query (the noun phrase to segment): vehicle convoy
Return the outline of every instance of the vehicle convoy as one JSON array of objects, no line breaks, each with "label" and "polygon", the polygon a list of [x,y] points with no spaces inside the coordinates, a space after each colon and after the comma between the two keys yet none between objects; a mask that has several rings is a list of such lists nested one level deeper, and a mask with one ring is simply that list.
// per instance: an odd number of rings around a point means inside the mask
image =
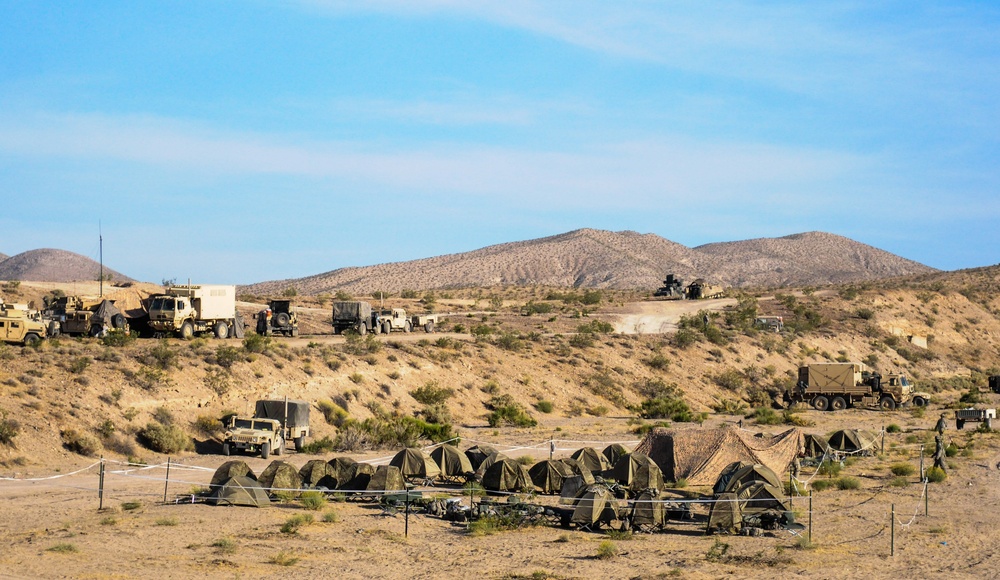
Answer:
[{"label": "vehicle convoy", "polygon": [[274,299],[269,302],[268,307],[255,315],[256,321],[256,332],[261,335],[270,336],[274,334],[281,334],[287,336],[299,336],[297,316],[291,308],[291,301],[287,299]]},{"label": "vehicle convoy", "polygon": [[63,334],[74,336],[84,335],[101,336],[112,330],[128,331],[128,323],[122,311],[115,306],[114,301],[108,300],[86,300],[77,296],[63,296],[46,303],[46,308],[43,313],[43,319],[47,320],[48,332],[49,336],[57,336]]},{"label": "vehicle convoy", "polygon": [[369,330],[377,334],[395,331],[411,332],[413,328],[421,327],[427,332],[433,332],[438,320],[437,315],[431,314],[407,316],[405,309],[397,308],[381,310],[373,310],[370,303],[362,301],[342,301],[333,303],[331,321],[335,334],[340,334],[346,330],[353,330],[364,336]]},{"label": "vehicle convoy", "polygon": [[310,433],[310,426],[309,421],[310,407],[308,402],[299,400],[280,399],[282,400],[256,400],[254,416],[255,419],[273,419],[281,422],[283,439],[293,441],[296,451],[302,451],[304,440]]},{"label": "vehicle convoy", "polygon": [[982,422],[987,429],[992,429],[992,420],[996,419],[996,409],[982,409],[968,408],[955,411],[956,427],[958,430],[962,430],[967,422]]},{"label": "vehicle convoy", "polygon": [[235,305],[235,285],[186,285],[184,286],[168,286],[164,293],[151,296],[149,300],[149,324],[157,333],[172,333],[186,339],[192,338],[195,333],[212,332],[218,338],[228,338],[231,334],[241,339],[243,333],[242,322],[238,322]]},{"label": "vehicle convoy", "polygon": [[800,367],[797,385],[785,393],[785,402],[792,404],[805,401],[818,410],[842,410],[849,407],[860,406],[869,407],[889,411],[911,403],[916,406],[925,406],[929,400],[929,394],[916,392],[903,374],[888,374],[884,376],[876,372],[869,372],[863,363],[845,362],[847,363],[815,363]]},{"label": "vehicle convoy", "polygon": [[38,343],[47,336],[47,329],[45,324],[37,317],[32,316],[26,308],[22,308],[0,302],[0,341],[30,346]]},{"label": "vehicle convoy", "polygon": [[282,455],[285,449],[286,441],[293,440],[297,452],[303,448],[304,440],[309,434],[309,405],[306,401],[282,399],[283,400],[256,400],[254,416],[249,418],[233,416],[227,424],[223,442],[223,454],[228,456],[235,451],[254,453],[259,452],[262,458],[267,459],[271,452],[278,456]]}]

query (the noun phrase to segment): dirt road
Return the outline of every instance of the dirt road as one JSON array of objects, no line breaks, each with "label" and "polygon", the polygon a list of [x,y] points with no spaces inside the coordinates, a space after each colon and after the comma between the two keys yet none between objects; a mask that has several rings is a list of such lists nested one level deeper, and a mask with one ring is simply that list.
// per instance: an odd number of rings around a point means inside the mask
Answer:
[{"label": "dirt road", "polygon": [[677,331],[677,325],[681,317],[685,315],[692,315],[702,310],[717,311],[737,303],[736,299],[712,299],[710,300],[689,300],[655,301],[638,302],[629,304],[626,311],[618,315],[618,319],[613,323],[616,332],[624,334],[659,334]]}]

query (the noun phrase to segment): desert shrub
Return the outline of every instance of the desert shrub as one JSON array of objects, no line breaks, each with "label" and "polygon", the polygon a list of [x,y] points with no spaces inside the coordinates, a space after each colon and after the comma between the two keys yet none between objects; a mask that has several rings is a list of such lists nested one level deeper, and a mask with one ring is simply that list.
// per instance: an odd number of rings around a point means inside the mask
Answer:
[{"label": "desert shrub", "polygon": [[194,427],[197,432],[210,437],[222,431],[223,425],[221,421],[217,418],[209,415],[199,415],[194,422]]},{"label": "desert shrub", "polygon": [[311,514],[296,514],[287,519],[280,529],[281,532],[287,534],[293,534],[297,533],[299,529],[314,522],[314,516]]},{"label": "desert shrub", "polygon": [[910,484],[907,478],[902,476],[898,476],[891,479],[888,484],[891,487],[906,487]]},{"label": "desert shrub", "polygon": [[732,391],[739,391],[746,385],[746,378],[739,370],[732,368],[728,368],[715,375],[710,377],[712,381],[722,388]]},{"label": "desert shrub", "polygon": [[747,416],[746,418],[753,419],[758,425],[775,425],[783,423],[783,417],[777,413],[772,409],[768,407],[758,407],[752,414]]},{"label": "desert shrub", "polygon": [[309,510],[316,511],[323,509],[326,505],[327,501],[322,491],[314,490],[303,491],[300,497],[304,508]]},{"label": "desert shrub", "polygon": [[854,477],[841,477],[836,480],[836,487],[840,490],[855,490],[860,488],[860,480]]},{"label": "desert shrub", "polygon": [[914,466],[908,463],[896,463],[890,466],[890,471],[893,475],[898,476],[910,476],[914,474],[916,470]]},{"label": "desert shrub", "polygon": [[193,449],[193,440],[182,429],[175,425],[165,425],[158,423],[152,422],[139,432],[140,442],[151,450],[162,453],[171,454]]},{"label": "desert shrub", "polygon": [[104,335],[101,339],[102,344],[109,347],[122,347],[127,346],[133,343],[138,339],[137,334],[131,333],[127,333],[123,330],[119,329],[112,329]]},{"label": "desert shrub", "polygon": [[740,400],[728,399],[722,399],[714,404],[712,408],[716,413],[730,415],[741,415],[746,413],[748,408],[746,404]]},{"label": "desert shrub", "polygon": [[318,409],[322,412],[327,423],[340,428],[349,418],[349,414],[344,408],[330,400],[321,400],[317,402]]},{"label": "desert shrub", "polygon": [[886,428],[886,432],[889,433],[899,433],[901,432],[901,428],[898,424],[892,423],[893,424],[889,424]]},{"label": "desert shrub", "polygon": [[596,343],[592,333],[587,332],[585,333],[579,333],[571,336],[568,342],[570,346],[577,348],[590,348]]},{"label": "desert shrub", "polygon": [[143,362],[146,364],[161,370],[168,370],[177,365],[177,351],[171,347],[167,339],[162,339],[152,348],[148,352],[148,354]]},{"label": "desert shrub", "polygon": [[545,302],[539,302],[529,301],[522,309],[522,313],[526,315],[543,314],[547,314],[552,312],[554,308],[552,304]]},{"label": "desert shrub", "polygon": [[325,436],[320,439],[314,439],[305,443],[300,451],[305,454],[321,454],[333,451],[336,447],[335,443],[329,436]]},{"label": "desert shrub", "polygon": [[507,425],[519,427],[532,427],[537,425],[537,421],[532,417],[522,405],[518,403],[509,395],[499,395],[491,398],[486,404],[487,409],[492,411],[487,417],[488,422],[491,427],[498,427],[503,425]]},{"label": "desert shrub", "polygon": [[954,442],[950,442],[945,449],[945,453],[947,457],[953,457],[957,455],[959,451],[958,447]]},{"label": "desert shrub", "polygon": [[524,342],[519,334],[514,332],[501,332],[496,338],[494,342],[498,348],[513,352],[519,352],[524,349]]},{"label": "desert shrub", "polygon": [[787,409],[782,411],[781,415],[783,424],[803,427],[815,425],[814,422],[799,415],[792,410]]},{"label": "desert shrub", "polygon": [[155,391],[161,388],[168,387],[171,383],[171,379],[162,368],[144,365],[140,367],[138,371],[134,373],[130,372],[125,372],[126,377],[132,384],[141,389],[148,391]]},{"label": "desert shrub", "polygon": [[239,348],[226,345],[221,345],[216,348],[215,359],[217,364],[225,369],[231,369],[232,366],[244,359],[244,355]]},{"label": "desert shrub", "polygon": [[820,479],[812,481],[810,485],[812,489],[817,492],[821,492],[827,490],[835,485],[835,480],[826,480]]},{"label": "desert shrub", "polygon": [[707,417],[707,413],[694,413],[686,402],[679,398],[668,396],[662,396],[645,400],[640,404],[639,411],[640,416],[647,419],[669,419],[676,422],[695,422],[702,423]]},{"label": "desert shrub", "polygon": [[82,373],[90,366],[92,359],[87,356],[82,356],[73,359],[68,366],[68,371],[74,374],[78,374]]},{"label": "desert shrub", "polygon": [[616,558],[619,554],[617,546],[612,540],[602,540],[598,546],[596,557],[603,560]]},{"label": "desert shrub", "polygon": [[553,412],[554,405],[551,401],[545,400],[541,400],[536,402],[534,406],[537,411],[547,414]]},{"label": "desert shrub", "polygon": [[699,341],[698,334],[689,328],[679,328],[674,335],[672,340],[672,344],[679,349],[686,349],[697,342]]},{"label": "desert shrub", "polygon": [[832,478],[837,477],[840,473],[843,467],[839,461],[827,460],[820,465],[818,472],[821,475],[826,475]]},{"label": "desert shrub", "polygon": [[928,481],[936,483],[942,482],[948,477],[944,469],[937,467],[929,467],[925,472],[925,476]]},{"label": "desert shrub", "polygon": [[271,341],[270,337],[265,336],[254,333],[247,333],[242,342],[244,350],[249,353],[262,354],[269,348]]},{"label": "desert shrub", "polygon": [[348,376],[348,379],[352,382],[356,384],[361,384],[364,380],[364,376],[359,373],[355,372]]},{"label": "desert shrub", "polygon": [[14,440],[20,432],[20,424],[16,420],[8,418],[8,414],[6,410],[0,410],[0,444],[8,446],[14,446]]},{"label": "desert shrub", "polygon": [[437,381],[429,381],[422,386],[411,391],[410,395],[418,402],[427,405],[433,405],[445,403],[449,399],[455,395],[454,390],[446,387],[439,387]]},{"label": "desert shrub", "polygon": [[665,370],[670,366],[670,361],[667,357],[660,353],[657,353],[644,361],[645,364],[651,368],[658,370]]},{"label": "desert shrub", "polygon": [[363,337],[352,331],[344,333],[345,339],[345,343],[342,348],[345,353],[360,356],[379,353],[383,347],[382,342],[376,338],[375,334],[367,334]]},{"label": "desert shrub", "polygon": [[99,443],[96,439],[85,433],[77,431],[73,429],[66,429],[60,433],[62,440],[63,447],[72,452],[86,456],[94,456],[100,451],[101,447]]}]

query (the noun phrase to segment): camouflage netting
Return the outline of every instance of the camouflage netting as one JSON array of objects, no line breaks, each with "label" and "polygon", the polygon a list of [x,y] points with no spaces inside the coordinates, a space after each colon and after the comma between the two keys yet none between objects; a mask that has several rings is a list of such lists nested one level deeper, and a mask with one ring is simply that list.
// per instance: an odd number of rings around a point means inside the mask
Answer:
[{"label": "camouflage netting", "polygon": [[699,429],[674,430],[662,428],[653,429],[639,444],[635,451],[647,454],[661,469],[665,480],[676,481],[683,478],[691,485],[711,485],[728,464],[739,461],[752,464],[760,463],[780,474],[786,470],[803,445],[803,433],[794,428],[777,435],[756,436],[750,432],[728,425],[720,428],[707,430]]}]

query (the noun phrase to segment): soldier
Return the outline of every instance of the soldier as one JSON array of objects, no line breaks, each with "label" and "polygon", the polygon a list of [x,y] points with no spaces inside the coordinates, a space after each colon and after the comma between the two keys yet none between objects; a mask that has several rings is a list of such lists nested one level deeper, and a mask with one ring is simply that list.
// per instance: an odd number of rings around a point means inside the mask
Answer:
[{"label": "soldier", "polygon": [[936,424],[935,429],[939,435],[943,435],[947,425],[945,417],[946,413],[941,413],[939,419]]},{"label": "soldier", "polygon": [[944,471],[946,470],[945,461],[946,456],[945,447],[943,441],[943,435],[940,434],[935,436],[935,441],[936,447],[934,455],[934,467],[939,468]]}]

